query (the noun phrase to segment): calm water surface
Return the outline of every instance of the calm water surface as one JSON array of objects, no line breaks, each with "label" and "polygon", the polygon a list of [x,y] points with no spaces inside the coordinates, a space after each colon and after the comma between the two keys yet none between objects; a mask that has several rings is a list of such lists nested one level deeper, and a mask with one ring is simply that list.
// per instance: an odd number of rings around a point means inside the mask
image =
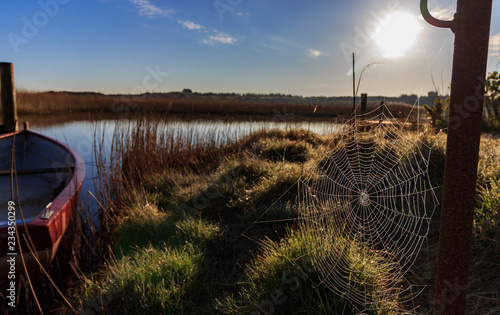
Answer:
[{"label": "calm water surface", "polygon": [[[94,161],[93,146],[95,134],[99,137],[104,136],[104,145],[109,149],[116,127],[127,127],[136,124],[138,120],[128,119],[109,118],[97,119],[93,117],[70,116],[68,117],[38,117],[29,119],[30,123],[30,129],[48,136],[67,144],[78,151],[86,163],[86,177],[82,189],[82,197],[85,205],[89,203],[94,210],[98,206],[89,193],[96,194],[93,182],[93,177],[96,173]],[[236,120],[220,119],[213,120],[203,119],[180,119],[170,118],[161,120],[161,126],[171,132],[181,142],[190,141],[194,142],[203,141],[208,137],[215,140],[219,146],[239,139],[252,132],[264,129],[273,129],[302,128],[320,134],[330,134],[339,130],[340,125],[334,122],[324,121],[317,121],[309,122],[290,119],[286,121],[258,120],[253,119],[245,120],[240,119]]]}]

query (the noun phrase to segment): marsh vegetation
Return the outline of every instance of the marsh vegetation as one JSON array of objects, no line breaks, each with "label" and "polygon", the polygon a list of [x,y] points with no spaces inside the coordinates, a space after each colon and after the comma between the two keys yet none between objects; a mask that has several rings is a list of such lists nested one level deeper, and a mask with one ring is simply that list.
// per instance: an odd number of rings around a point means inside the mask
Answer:
[{"label": "marsh vegetation", "polygon": [[[145,121],[131,130],[126,128],[115,134],[111,159],[100,157],[102,165],[107,165],[106,172],[99,175],[102,201],[107,203],[101,210],[101,228],[110,232],[99,246],[110,250],[102,252],[108,259],[90,275],[83,275],[79,284],[71,293],[71,302],[77,309],[108,313],[225,313],[229,314],[302,312],[309,313],[356,313],[358,305],[354,305],[322,284],[307,249],[314,240],[309,231],[297,219],[297,182],[311,164],[321,163],[321,158],[336,135],[320,136],[305,130],[270,130],[254,133],[238,141],[219,147],[211,140],[186,146],[172,140],[154,124]],[[496,291],[500,270],[498,265],[499,217],[500,138],[494,135],[484,135],[481,151],[470,285],[469,308],[471,313],[500,309],[500,301]],[[426,313],[432,309],[432,289],[439,231],[439,207],[434,216],[428,241],[410,273],[416,283],[424,286],[424,291],[411,303],[384,300],[384,281],[391,268],[375,257],[370,264],[359,264],[353,251],[344,258],[360,268],[358,276],[369,283],[381,283],[371,295],[379,298],[376,309],[366,312],[376,314],[409,312]],[[420,136],[436,143],[430,162],[429,172],[439,198],[446,142],[432,131]],[[335,239],[329,246],[333,248],[349,240]]]},{"label": "marsh vegetation", "polygon": [[[308,250],[311,246],[327,246],[332,249],[341,247],[350,240],[332,238],[330,243],[317,244],[311,233],[297,218],[297,181],[304,176],[310,166],[322,163],[324,154],[337,139],[335,134],[319,135],[310,131],[292,128],[256,131],[239,140],[220,143],[228,132],[219,130],[195,141],[189,133],[185,134],[185,141],[179,141],[174,129],[165,128],[159,120],[147,118],[118,122],[112,139],[96,132],[94,139],[96,199],[100,205],[96,222],[91,212],[82,212],[79,219],[84,222],[77,231],[85,237],[76,249],[84,266],[73,257],[69,266],[77,278],[66,291],[67,303],[48,282],[43,287],[55,301],[46,309],[114,314],[161,313],[198,314],[224,313],[228,314],[305,312],[310,313],[356,313],[361,306],[351,304],[345,297],[332,291],[323,284]],[[471,314],[500,309],[500,300],[496,290],[500,276],[499,258],[500,226],[500,137],[487,133],[482,139],[470,280],[469,309]],[[428,313],[432,308],[432,295],[439,231],[439,206],[434,215],[428,240],[409,275],[414,283],[424,286],[424,290],[412,303],[385,299],[388,288],[384,282],[391,270],[390,266],[374,254],[367,252],[371,263],[360,264],[356,254],[365,250],[361,247],[346,253],[344,257],[361,281],[373,284],[370,294],[376,298],[377,309],[366,311],[371,314],[392,314],[407,312]],[[440,199],[445,153],[444,136],[429,128],[421,136],[424,141],[435,143],[429,169],[432,182]],[[28,310],[37,311],[29,290],[24,290]],[[410,131],[407,136],[415,140],[416,134]]]}]

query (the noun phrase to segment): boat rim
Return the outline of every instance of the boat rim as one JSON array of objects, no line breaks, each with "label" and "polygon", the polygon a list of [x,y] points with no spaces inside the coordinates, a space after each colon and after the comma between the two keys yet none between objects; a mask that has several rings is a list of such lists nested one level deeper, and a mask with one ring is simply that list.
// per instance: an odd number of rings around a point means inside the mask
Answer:
[{"label": "boat rim", "polygon": [[[69,202],[69,197],[80,191],[82,186],[85,175],[85,164],[83,159],[79,153],[68,145],[57,140],[31,130],[20,130],[18,131],[0,135],[0,140],[14,136],[17,136],[23,134],[29,134],[41,138],[46,141],[50,142],[69,152],[73,159],[74,167],[73,175],[66,186],[51,202],[54,209],[59,210]],[[16,225],[31,224],[43,224],[48,220],[40,218],[44,212],[42,208],[39,215],[31,219],[18,223],[20,219],[16,219]],[[0,228],[4,228],[7,227],[9,221],[0,221]]]}]

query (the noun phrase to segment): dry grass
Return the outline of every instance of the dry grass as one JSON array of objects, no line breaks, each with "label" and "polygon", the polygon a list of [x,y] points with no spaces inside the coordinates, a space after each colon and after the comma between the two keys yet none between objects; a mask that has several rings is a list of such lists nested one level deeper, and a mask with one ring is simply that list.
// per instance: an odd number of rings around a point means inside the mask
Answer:
[{"label": "dry grass", "polygon": [[[127,116],[132,113],[167,113],[199,115],[229,115],[233,116],[244,115],[258,115],[275,116],[285,119],[292,115],[320,117],[342,117],[349,116],[352,111],[352,103],[346,101],[333,104],[314,104],[299,98],[289,102],[272,99],[260,98],[250,99],[239,96],[219,98],[206,96],[192,97],[187,96],[177,97],[160,94],[126,95],[108,95],[92,93],[44,92],[33,92],[21,90],[17,93],[18,115],[39,115],[61,113],[103,112]],[[388,107],[396,118],[407,118],[412,109],[412,105],[401,103],[389,103]],[[374,102],[369,102],[368,111],[372,110],[379,106]]]}]

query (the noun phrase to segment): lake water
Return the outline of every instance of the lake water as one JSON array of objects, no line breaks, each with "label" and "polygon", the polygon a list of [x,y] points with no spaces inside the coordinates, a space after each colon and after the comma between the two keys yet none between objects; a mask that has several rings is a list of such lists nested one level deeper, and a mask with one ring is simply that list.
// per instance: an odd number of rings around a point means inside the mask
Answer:
[{"label": "lake water", "polygon": [[[137,119],[126,119],[114,117],[76,116],[64,117],[40,117],[28,118],[30,123],[30,129],[48,136],[67,144],[78,151],[86,163],[86,177],[83,184],[81,196],[86,206],[90,203],[92,209],[96,209],[97,205],[91,194],[95,195],[95,190],[93,182],[93,177],[96,173],[94,162],[93,144],[95,135],[104,136],[104,146],[109,148],[116,126],[126,126],[137,123]],[[242,118],[234,119],[207,119],[161,118],[162,128],[166,128],[176,136],[180,142],[187,141],[203,141],[208,135],[220,145],[240,139],[252,132],[264,129],[273,129],[302,128],[320,134],[330,134],[339,130],[340,125],[333,121],[307,121],[296,119],[292,117],[277,119],[246,119]]]}]

